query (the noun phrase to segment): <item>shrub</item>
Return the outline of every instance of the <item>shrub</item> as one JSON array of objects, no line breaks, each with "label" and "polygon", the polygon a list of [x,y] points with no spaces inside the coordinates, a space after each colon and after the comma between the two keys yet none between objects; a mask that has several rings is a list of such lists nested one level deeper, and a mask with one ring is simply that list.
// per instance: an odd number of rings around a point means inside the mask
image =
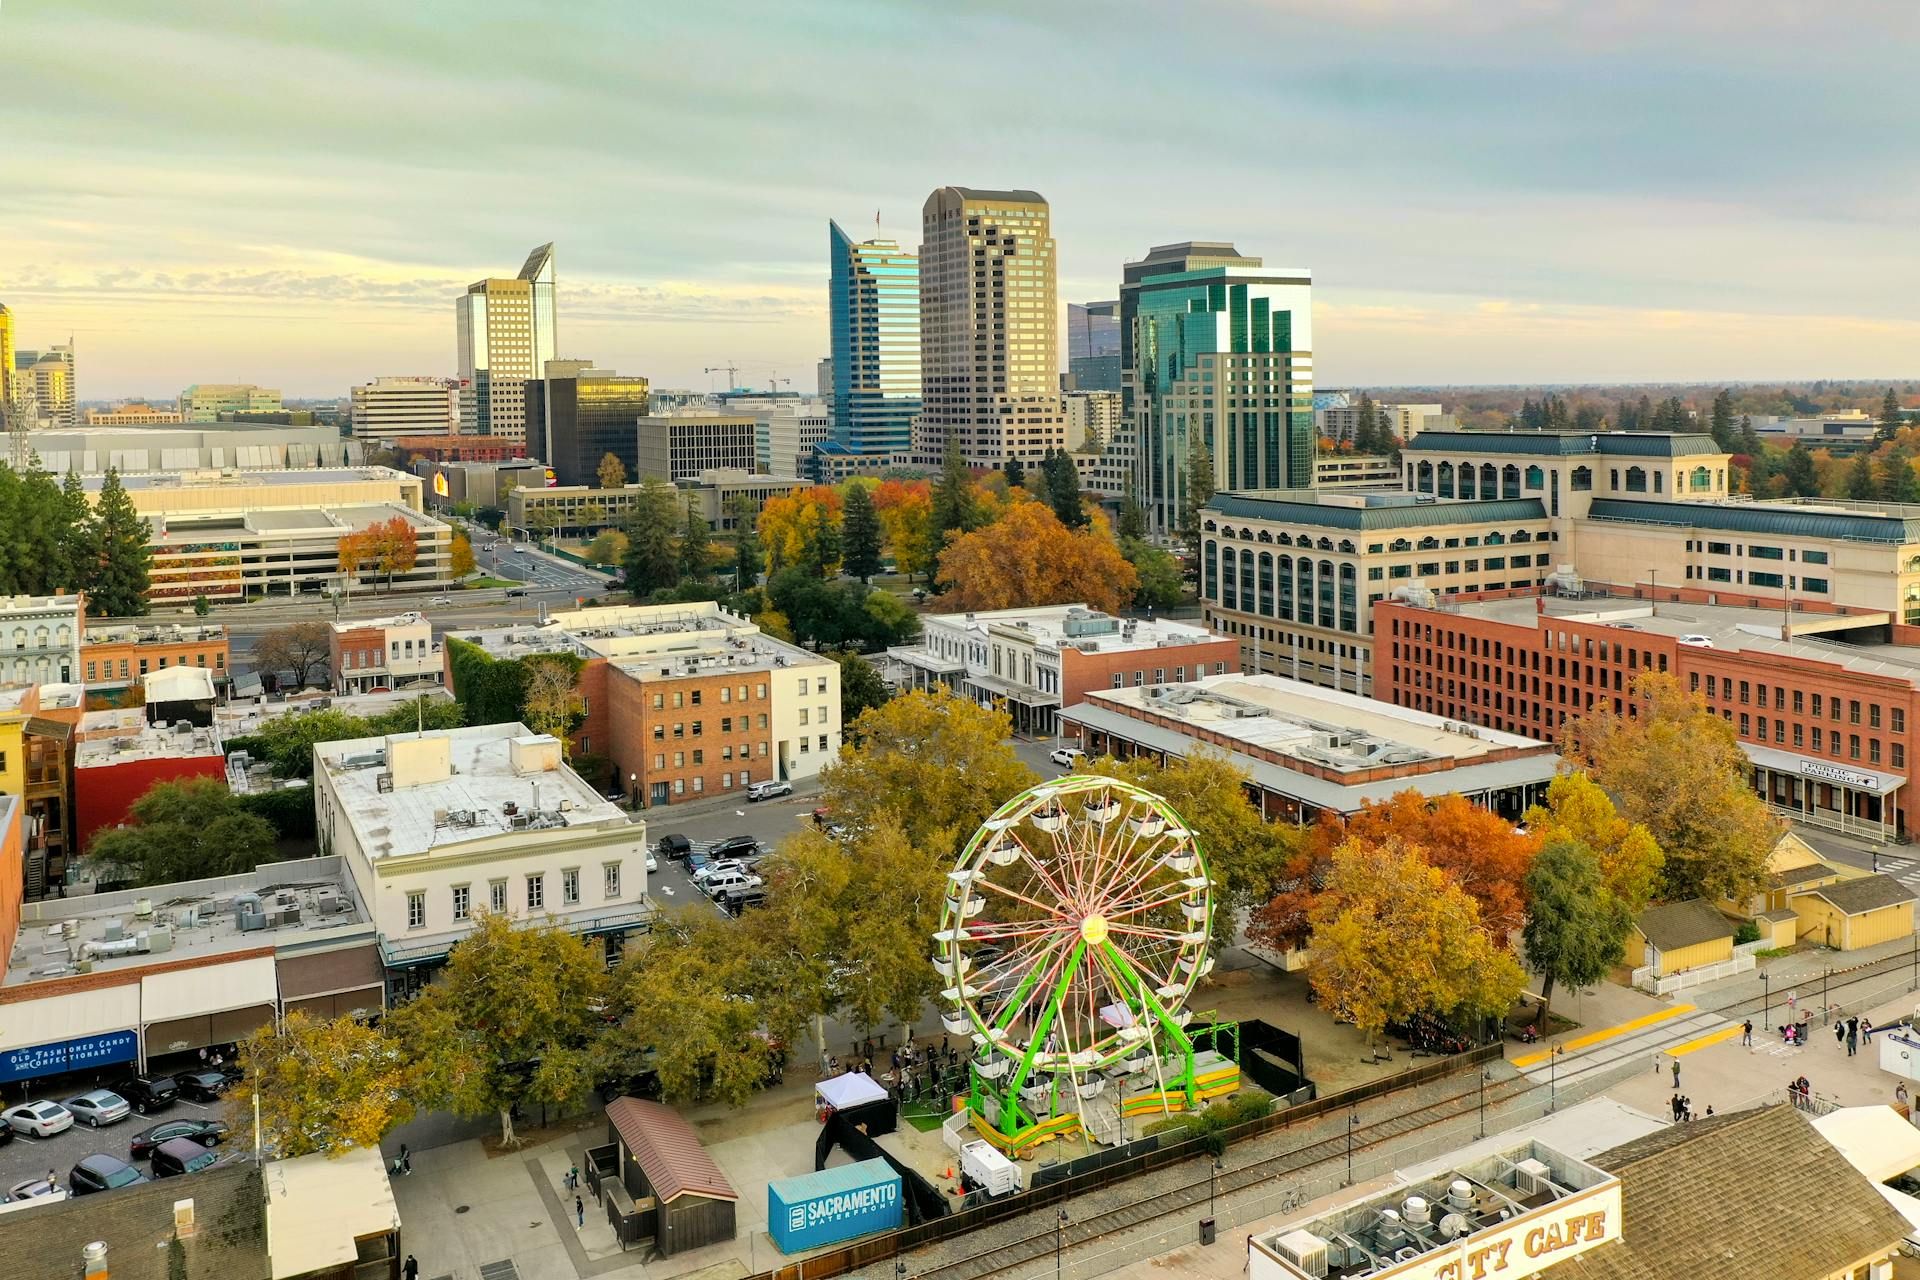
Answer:
[{"label": "shrub", "polygon": [[1760,937],[1760,931],[1758,926],[1754,921],[1741,921],[1737,928],[1734,940],[1737,945],[1758,941]]}]

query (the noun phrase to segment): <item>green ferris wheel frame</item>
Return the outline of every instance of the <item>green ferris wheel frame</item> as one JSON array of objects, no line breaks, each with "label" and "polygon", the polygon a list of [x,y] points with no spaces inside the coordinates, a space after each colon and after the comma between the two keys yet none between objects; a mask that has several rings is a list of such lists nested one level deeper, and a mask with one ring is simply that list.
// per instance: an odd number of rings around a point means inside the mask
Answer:
[{"label": "green ferris wheel frame", "polygon": [[1010,1140],[1080,1111],[1083,1099],[1102,1089],[1107,1075],[1152,1067],[1168,1105],[1198,1106],[1194,1045],[1186,1030],[1186,997],[1211,967],[1212,886],[1198,839],[1166,799],[1133,784],[1101,775],[1071,775],[1024,790],[1001,805],[972,836],[950,873],[933,962],[945,981],[943,1021],[949,1032],[969,1036],[976,1052],[970,1073],[969,1108],[980,1121]]}]

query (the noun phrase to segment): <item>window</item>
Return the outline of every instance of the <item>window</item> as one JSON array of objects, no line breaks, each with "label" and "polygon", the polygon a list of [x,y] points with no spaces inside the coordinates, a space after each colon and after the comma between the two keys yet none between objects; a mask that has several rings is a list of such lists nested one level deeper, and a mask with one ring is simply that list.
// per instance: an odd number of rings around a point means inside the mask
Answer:
[{"label": "window", "polygon": [[1111,678],[1111,687],[1115,689],[1119,689],[1124,687],[1124,679],[1123,675],[1116,673]]},{"label": "window", "polygon": [[1748,576],[1749,584],[1754,586],[1777,588],[1784,586],[1783,574],[1771,572],[1749,571]]},{"label": "window", "polygon": [[809,709],[804,707],[799,709],[799,724],[805,726],[809,724]]},{"label": "window", "polygon": [[1717,567],[1708,567],[1706,571],[1707,580],[1717,582],[1731,582],[1731,571],[1725,568]]},{"label": "window", "polygon": [[755,697],[759,699],[764,699],[767,695],[767,686],[765,682],[758,682],[755,687]]},{"label": "window", "polygon": [[507,910],[507,882],[503,879],[489,882],[489,910],[496,914],[504,914]]},{"label": "window", "polygon": [[721,722],[721,733],[731,733],[733,728],[732,717],[724,717]]},{"label": "window", "polygon": [[664,698],[662,693],[656,692],[652,695],[651,702],[652,709],[657,710],[663,709]]},{"label": "window", "polygon": [[816,723],[822,725],[829,724],[827,707],[823,705],[816,708]]},{"label": "window", "polygon": [[1750,544],[1747,548],[1747,553],[1750,558],[1762,559],[1779,561],[1784,559],[1784,552],[1782,548],[1776,546],[1754,545]]},{"label": "window", "polygon": [[817,677],[815,693],[821,695],[826,694],[828,682],[826,677]]},{"label": "window", "polygon": [[807,694],[809,683],[806,677],[800,677],[798,681],[798,694],[803,697]]},{"label": "window", "polygon": [[1829,564],[1829,552],[1822,550],[1807,550],[1800,553],[1801,562],[1811,564]]},{"label": "window", "polygon": [[1905,733],[1905,708],[1895,707],[1891,709],[1891,730],[1896,733]]},{"label": "window", "polygon": [[529,911],[543,909],[544,905],[544,875],[537,873],[526,875],[526,906]]},{"label": "window", "polygon": [[691,691],[691,704],[699,707],[702,703],[702,690],[696,688]]},{"label": "window", "polygon": [[1849,757],[1856,760],[1860,758],[1860,736],[1856,734],[1848,736],[1848,753]]},{"label": "window", "polygon": [[580,874],[578,868],[567,868],[562,870],[562,889],[563,905],[577,905],[580,900]]},{"label": "window", "polygon": [[1724,542],[1713,542],[1709,541],[1706,545],[1707,553],[1714,555],[1731,555],[1731,544]]},{"label": "window", "polygon": [[665,737],[665,726],[662,724],[654,724],[652,732],[652,736],[655,741],[663,741]]},{"label": "window", "polygon": [[454,920],[463,921],[470,918],[470,886],[462,885],[452,887],[452,915]]},{"label": "window", "polygon": [[419,929],[424,927],[426,922],[425,891],[409,891],[406,896],[407,924],[408,929]]},{"label": "window", "polygon": [[818,747],[820,751],[825,752],[829,749],[829,739],[827,735],[820,735],[818,738]]},{"label": "window", "polygon": [[1804,577],[1800,580],[1803,591],[1811,593],[1824,594],[1829,591],[1829,580],[1825,578]]},{"label": "window", "polygon": [[720,700],[723,704],[730,703],[732,690],[730,686],[722,686],[720,689]]},{"label": "window", "polygon": [[673,694],[673,699],[672,706],[677,709],[684,707],[684,695],[683,691],[676,690]]}]

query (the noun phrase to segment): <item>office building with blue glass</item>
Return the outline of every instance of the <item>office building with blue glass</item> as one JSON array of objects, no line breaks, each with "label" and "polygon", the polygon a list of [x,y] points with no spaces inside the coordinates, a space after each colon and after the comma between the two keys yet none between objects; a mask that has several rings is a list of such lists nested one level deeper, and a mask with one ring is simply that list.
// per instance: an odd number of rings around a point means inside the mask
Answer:
[{"label": "office building with blue glass", "polygon": [[1303,489],[1313,486],[1315,444],[1312,392],[1310,273],[1303,269],[1269,269],[1226,244],[1191,242],[1154,248],[1145,260],[1127,265],[1122,281],[1121,320],[1123,414],[1132,423],[1136,489],[1154,532],[1171,533],[1180,527],[1194,460],[1209,459],[1216,491]]},{"label": "office building with blue glass", "polygon": [[921,408],[919,257],[890,240],[853,241],[837,224],[830,221],[831,441],[853,454],[877,459],[909,451],[913,421]]}]

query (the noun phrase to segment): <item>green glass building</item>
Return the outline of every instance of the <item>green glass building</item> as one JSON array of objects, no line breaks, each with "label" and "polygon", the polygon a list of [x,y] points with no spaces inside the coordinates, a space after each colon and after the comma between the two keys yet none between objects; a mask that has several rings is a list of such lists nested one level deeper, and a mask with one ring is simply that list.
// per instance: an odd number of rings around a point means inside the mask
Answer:
[{"label": "green glass building", "polygon": [[1312,408],[1311,283],[1308,271],[1264,268],[1260,259],[1241,257],[1230,244],[1190,243],[1156,247],[1144,261],[1128,264],[1120,299],[1124,411],[1133,425],[1135,487],[1155,533],[1171,534],[1181,523],[1193,460],[1202,454],[1211,461],[1216,491],[1311,488],[1314,476],[1315,434]]}]

